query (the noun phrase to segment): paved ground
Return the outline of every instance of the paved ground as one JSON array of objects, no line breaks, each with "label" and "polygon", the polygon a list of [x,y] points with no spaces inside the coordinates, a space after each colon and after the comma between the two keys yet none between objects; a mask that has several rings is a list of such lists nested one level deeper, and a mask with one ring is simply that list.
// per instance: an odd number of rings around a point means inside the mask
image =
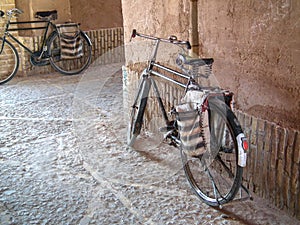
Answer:
[{"label": "paved ground", "polygon": [[282,212],[268,207],[267,203],[259,199],[234,202],[227,205],[220,211],[203,204],[190,190],[181,168],[179,152],[166,146],[158,146],[146,152],[128,148],[125,143],[126,121],[123,116],[123,104],[122,77],[119,69],[121,65],[115,65],[91,67],[83,76],[64,76],[57,74],[43,75],[14,79],[9,83],[0,87],[0,224],[78,224],[82,225],[93,224],[295,224],[300,223]]}]

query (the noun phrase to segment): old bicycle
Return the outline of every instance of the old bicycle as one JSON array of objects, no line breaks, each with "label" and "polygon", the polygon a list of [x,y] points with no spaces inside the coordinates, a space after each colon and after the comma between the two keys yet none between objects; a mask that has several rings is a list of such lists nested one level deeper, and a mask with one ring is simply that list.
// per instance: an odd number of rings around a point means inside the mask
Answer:
[{"label": "old bicycle", "polygon": [[[55,25],[52,21],[57,19],[57,10],[50,11],[36,12],[36,18],[40,19],[37,21],[11,22],[11,19],[23,13],[20,9],[14,8],[5,13],[0,10],[0,17],[4,17],[6,14],[6,22],[3,35],[0,39],[0,84],[3,84],[12,79],[18,70],[20,62],[17,50],[14,46],[8,39],[9,38],[16,42],[20,46],[26,50],[30,55],[30,61],[33,66],[44,66],[50,64],[57,71],[63,74],[68,75],[78,74],[88,67],[91,61],[92,44],[89,38],[83,31],[79,30],[78,24],[72,23],[68,23],[59,25]],[[15,37],[12,32],[28,30],[37,30],[35,29],[43,30],[42,40],[40,45],[38,51],[31,50]],[[22,28],[23,27],[11,28],[11,25],[25,25],[27,24],[42,24],[42,26]],[[64,30],[70,31],[70,35],[64,32]]]},{"label": "old bicycle", "polygon": [[[191,47],[189,42],[177,40],[177,36],[170,36],[168,40],[139,33],[133,29],[132,38],[139,37],[151,40],[154,42],[153,52],[147,66],[141,74],[140,80],[137,92],[132,105],[129,124],[127,141],[129,146],[134,146],[136,140],[143,130],[144,117],[149,98],[150,89],[152,89],[159,106],[160,111],[164,120],[164,127],[159,128],[160,131],[165,133],[164,137],[170,144],[180,148],[182,161],[185,174],[190,185],[198,197],[207,204],[213,206],[219,206],[233,200],[238,191],[243,189],[250,195],[247,189],[243,186],[242,181],[243,168],[246,164],[246,157],[248,146],[247,140],[237,119],[230,107],[232,99],[232,93],[218,88],[206,87],[196,82],[196,77],[201,77],[205,79],[209,78],[213,61],[211,58],[206,59],[192,58],[185,54],[179,53],[176,60],[176,64],[180,68],[181,72],[160,63],[156,60],[159,46],[162,42],[172,45],[176,45],[188,49]],[[159,91],[156,79],[154,78],[159,78],[185,89],[185,103],[172,107],[169,114],[166,112],[166,108]],[[177,77],[186,80],[182,83],[173,77]],[[172,73],[172,77],[166,75],[162,72]],[[204,72],[199,72],[201,67],[204,67]]]}]

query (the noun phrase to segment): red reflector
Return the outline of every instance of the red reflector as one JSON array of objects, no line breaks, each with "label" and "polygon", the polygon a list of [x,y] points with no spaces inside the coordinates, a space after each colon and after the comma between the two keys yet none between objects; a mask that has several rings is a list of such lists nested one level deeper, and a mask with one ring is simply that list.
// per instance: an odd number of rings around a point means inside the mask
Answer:
[{"label": "red reflector", "polygon": [[248,142],[246,138],[243,138],[242,141],[242,146],[245,151],[247,151],[249,147]]}]

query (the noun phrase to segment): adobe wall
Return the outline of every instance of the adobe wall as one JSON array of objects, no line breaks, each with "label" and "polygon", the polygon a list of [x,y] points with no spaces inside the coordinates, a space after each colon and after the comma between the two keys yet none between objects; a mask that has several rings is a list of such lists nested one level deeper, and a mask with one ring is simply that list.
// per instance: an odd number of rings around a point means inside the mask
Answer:
[{"label": "adobe wall", "polygon": [[[70,6],[70,2],[68,1],[54,0],[50,1],[30,0],[15,0],[16,7],[22,10],[23,12],[22,14],[18,16],[18,21],[26,21],[39,20],[35,18],[35,16],[36,12],[41,11],[48,11],[57,10],[58,18],[55,22],[56,23],[63,23],[71,20]],[[40,30],[31,30],[27,31],[19,31],[19,35],[22,36],[31,36],[42,35],[42,31]],[[28,24],[24,25],[18,25],[18,27],[38,27],[42,25],[40,24]]]},{"label": "adobe wall", "polygon": [[171,34],[176,36],[181,39],[187,39],[188,33],[189,2],[187,1],[170,0],[160,1],[150,0],[146,1],[140,0],[122,0],[123,14],[124,25],[125,35],[125,42],[129,41],[132,29],[136,29],[142,33],[154,35],[162,37],[167,37]]},{"label": "adobe wall", "polygon": [[[280,0],[258,1],[248,0],[244,1],[230,0],[198,0],[198,21],[200,52],[202,56],[215,58],[214,73],[223,88],[227,88],[235,92],[236,106],[243,111],[258,117],[269,120],[286,127],[300,129],[300,39],[300,2],[296,0]],[[189,1],[168,0],[163,2],[152,0],[147,1],[139,0],[122,0],[125,35],[125,42],[129,40],[131,31],[135,28],[142,33],[155,35],[167,38],[170,34],[175,34],[181,39],[187,39],[189,35],[189,16],[190,10]]]},{"label": "adobe wall", "polygon": [[87,1],[77,0],[70,0],[72,19],[73,21],[81,23],[81,28],[84,30],[94,30],[102,28],[106,28],[121,27],[123,26],[122,9],[121,4],[121,0],[114,0],[110,1],[102,0],[91,0]]},{"label": "adobe wall", "polygon": [[300,128],[300,26],[300,2],[297,0],[280,0],[258,1],[247,0],[242,2],[234,0],[212,0],[210,1],[198,0],[199,30],[199,36],[203,46],[202,53],[206,56],[211,56],[215,58],[215,73],[223,87],[232,89],[236,93],[237,107],[245,112],[277,123],[286,127]]},{"label": "adobe wall", "polygon": [[70,21],[71,17],[70,10],[70,2],[68,1],[54,0],[49,1],[31,0],[15,0],[16,4],[16,7],[21,9],[24,13],[20,16],[21,21],[28,20],[36,20],[34,17],[36,12],[39,11],[48,11],[57,10],[58,12],[58,16],[57,23],[62,23],[66,21]]},{"label": "adobe wall", "polygon": [[[69,0],[65,1],[57,0],[46,1],[34,0],[14,0],[11,2],[15,2],[16,7],[21,9],[25,12],[19,16],[18,21],[22,21],[35,20],[34,16],[37,11],[45,11],[58,10],[58,18],[54,23],[62,23],[71,21],[76,22],[81,24],[81,29],[86,31],[89,30],[97,30],[103,28],[123,27],[123,22],[121,4],[121,0],[108,1],[102,0],[91,0],[87,2],[79,0]],[[22,31],[18,33],[23,36],[28,36],[37,35],[41,32],[33,31]],[[33,24],[28,26],[34,26]]]}]

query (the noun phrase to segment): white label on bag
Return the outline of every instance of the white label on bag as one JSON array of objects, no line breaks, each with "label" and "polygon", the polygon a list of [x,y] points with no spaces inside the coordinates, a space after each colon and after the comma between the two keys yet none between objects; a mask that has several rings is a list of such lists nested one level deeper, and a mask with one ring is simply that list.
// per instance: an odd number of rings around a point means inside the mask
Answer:
[{"label": "white label on bag", "polygon": [[243,142],[246,138],[244,134],[242,133],[241,133],[237,136],[238,152],[238,165],[242,167],[245,167],[246,166],[247,154],[244,149],[243,146]]}]

